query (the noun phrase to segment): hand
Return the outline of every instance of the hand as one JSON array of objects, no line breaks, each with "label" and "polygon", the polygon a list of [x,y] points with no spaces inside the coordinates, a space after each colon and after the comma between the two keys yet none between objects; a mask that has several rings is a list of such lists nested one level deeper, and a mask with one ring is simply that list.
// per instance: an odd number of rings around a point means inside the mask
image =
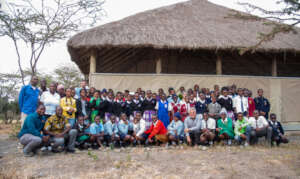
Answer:
[{"label": "hand", "polygon": [[216,131],[219,132],[220,132],[221,129],[220,128],[216,128]]},{"label": "hand", "polygon": [[185,131],[183,132],[188,133],[189,131],[189,129],[187,128],[183,130]]},{"label": "hand", "polygon": [[50,137],[51,136],[43,136],[42,139],[42,141],[46,143],[47,141],[48,143],[48,141]]},{"label": "hand", "polygon": [[150,137],[148,140],[151,144],[153,141]]},{"label": "hand", "polygon": [[239,130],[242,130],[242,127],[240,127]]},{"label": "hand", "polygon": [[60,138],[64,137],[64,136],[61,132],[60,134],[56,134],[55,137]]},{"label": "hand", "polygon": [[84,120],[88,119],[88,116],[84,116]]}]

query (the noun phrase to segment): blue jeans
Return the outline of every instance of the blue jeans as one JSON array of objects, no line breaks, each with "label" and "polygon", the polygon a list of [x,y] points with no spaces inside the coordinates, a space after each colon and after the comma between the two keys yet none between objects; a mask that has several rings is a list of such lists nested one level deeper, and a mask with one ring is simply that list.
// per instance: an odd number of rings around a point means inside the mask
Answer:
[{"label": "blue jeans", "polygon": [[[246,137],[246,140],[249,144],[250,142],[250,137],[251,131],[251,127],[249,124],[246,128],[245,133],[244,133]],[[242,138],[241,137],[236,135],[235,138],[235,140],[239,141],[237,142],[242,142]]]}]

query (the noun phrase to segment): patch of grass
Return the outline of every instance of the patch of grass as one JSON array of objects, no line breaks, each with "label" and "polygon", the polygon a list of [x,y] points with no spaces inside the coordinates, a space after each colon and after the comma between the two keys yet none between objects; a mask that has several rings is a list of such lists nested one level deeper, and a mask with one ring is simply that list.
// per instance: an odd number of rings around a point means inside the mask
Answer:
[{"label": "patch of grass", "polygon": [[9,135],[10,138],[17,139],[18,133],[20,132],[21,128],[21,124],[19,123],[15,123],[17,124],[11,124],[12,128],[11,126],[11,133]]},{"label": "patch of grass", "polygon": [[97,155],[92,153],[91,151],[88,151],[88,156],[95,160],[98,160],[99,159]]}]

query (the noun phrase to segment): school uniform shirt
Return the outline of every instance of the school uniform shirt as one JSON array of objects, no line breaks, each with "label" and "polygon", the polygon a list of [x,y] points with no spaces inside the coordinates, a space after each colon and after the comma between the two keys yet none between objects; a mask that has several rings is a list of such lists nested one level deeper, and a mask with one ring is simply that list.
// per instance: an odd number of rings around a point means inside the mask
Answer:
[{"label": "school uniform shirt", "polygon": [[139,123],[135,123],[131,124],[133,125],[133,131],[136,133],[140,131],[140,123],[138,122]]},{"label": "school uniform shirt", "polygon": [[154,111],[155,109],[156,103],[156,99],[149,98],[151,99],[145,98],[146,99],[142,101],[142,107],[143,111],[152,110]]},{"label": "school uniform shirt", "polygon": [[248,111],[248,99],[246,97],[242,96],[243,97],[239,96],[237,96],[233,98],[233,106],[236,110],[236,113],[242,112],[243,113]]},{"label": "school uniform shirt", "polygon": [[273,131],[273,136],[279,136],[284,135],[284,130],[280,122],[278,121],[272,122],[274,121],[269,120],[268,122],[270,127],[272,127]]},{"label": "school uniform shirt", "polygon": [[180,111],[179,111],[181,116],[181,120],[184,121],[185,121],[185,119],[187,116],[190,109],[189,106],[189,104],[183,100],[180,102]]},{"label": "school uniform shirt", "polygon": [[202,119],[201,130],[205,129],[214,130],[216,129],[216,123],[215,119],[211,118],[206,119],[208,120]]},{"label": "school uniform shirt", "polygon": [[196,105],[196,99],[194,97],[194,99],[189,101],[189,108],[194,108]]},{"label": "school uniform shirt", "polygon": [[108,98],[106,98],[108,99],[104,101],[104,113],[114,114],[113,113],[113,100],[112,100]]},{"label": "school uniform shirt", "polygon": [[90,129],[90,134],[94,135],[99,134],[102,132],[104,132],[104,128],[102,124],[102,123],[97,124],[96,122],[95,122],[91,124]]},{"label": "school uniform shirt", "polygon": [[76,116],[77,119],[79,115],[85,116],[89,116],[90,112],[89,107],[89,101],[88,103],[87,99],[82,99],[80,98],[76,100],[76,107],[77,111],[75,116]]},{"label": "school uniform shirt", "polygon": [[[142,135],[146,130],[146,121],[142,118],[141,120],[140,118],[139,125],[139,129],[136,133],[136,136],[140,136],[138,137],[142,136]],[[151,123],[150,127],[152,125]]]},{"label": "school uniform shirt", "polygon": [[167,129],[168,129],[168,133],[174,136],[175,136],[175,130],[177,134],[177,136],[182,136],[183,138],[184,134],[184,125],[182,121],[180,120],[177,121],[177,123],[174,119],[170,124]]},{"label": "school uniform shirt", "polygon": [[48,115],[53,115],[57,112],[54,111],[56,111],[56,107],[60,105],[60,98],[59,94],[55,92],[53,95],[50,91],[46,91],[44,92],[43,92],[40,98],[40,101],[44,104],[46,111],[45,109],[45,114]]},{"label": "school uniform shirt", "polygon": [[264,116],[259,116],[258,119],[255,119],[255,117],[250,117],[248,120],[249,123],[253,129],[261,128],[269,126],[268,125],[268,123]]},{"label": "school uniform shirt", "polygon": [[215,102],[216,103],[210,103],[208,106],[208,110],[209,114],[219,114],[221,110],[221,105],[219,103]]},{"label": "school uniform shirt", "polygon": [[127,116],[128,117],[132,116],[134,111],[133,108],[133,104],[132,106],[133,102],[134,101],[126,101],[124,104],[124,109],[123,110]]},{"label": "school uniform shirt", "polygon": [[221,106],[221,107],[226,109],[226,111],[233,111],[233,103],[232,99],[228,96],[224,97],[226,96],[220,95],[218,100],[217,101]]},{"label": "school uniform shirt", "polygon": [[142,110],[142,101],[134,99],[133,100],[131,104],[131,107],[133,111],[138,111],[142,112],[143,108]]},{"label": "school uniform shirt", "polygon": [[69,124],[68,119],[63,116],[59,117],[56,115],[52,115],[52,116],[48,118],[45,124],[44,129],[45,130],[53,133],[58,134],[62,133],[67,127]]},{"label": "school uniform shirt", "polygon": [[198,114],[202,114],[207,111],[207,107],[209,103],[208,104],[207,100],[203,100],[199,99],[196,103],[195,107],[196,109],[196,113]]},{"label": "school uniform shirt", "polygon": [[116,125],[115,124],[111,124],[113,123],[109,120],[103,125],[104,129],[104,135],[106,135],[113,136],[111,135],[116,134],[118,133],[118,129]]},{"label": "school uniform shirt", "polygon": [[121,100],[115,100],[115,102],[113,102],[113,114],[117,115],[115,116],[120,116],[121,113],[125,111],[123,110],[125,105],[125,104],[126,103]]},{"label": "school uniform shirt", "polygon": [[170,103],[172,107],[172,110],[174,113],[179,112],[180,108],[180,103],[178,100],[175,104],[175,102]]},{"label": "school uniform shirt", "polygon": [[249,116],[252,117],[253,115],[253,113],[256,108],[255,107],[255,103],[253,98],[249,97],[248,98],[248,106]]},{"label": "school uniform shirt", "polygon": [[222,118],[218,120],[217,123],[217,127],[222,129],[220,130],[219,135],[222,135],[224,133],[228,134],[229,137],[232,138],[234,137],[234,131],[232,125],[232,119],[230,118],[226,118],[223,120]]},{"label": "school uniform shirt", "polygon": [[39,100],[39,94],[40,92],[38,88],[30,85],[25,85],[27,86],[23,86],[20,92],[18,100],[19,100],[19,107],[22,113],[28,114],[27,115],[35,112],[37,108]]},{"label": "school uniform shirt", "polygon": [[127,124],[125,124],[123,120],[120,120],[119,124],[118,122],[118,131],[120,135],[127,135],[129,130],[129,123]]},{"label": "school uniform shirt", "polygon": [[[68,97],[63,97],[60,101],[60,106],[62,107],[63,111],[63,115],[67,118],[69,119],[70,118],[74,119],[75,117],[75,112],[77,111],[76,108],[76,103],[75,99],[71,97],[67,98]],[[72,108],[73,108],[73,112],[70,114],[67,112]]]},{"label": "school uniform shirt", "polygon": [[267,99],[263,97],[256,97],[254,100],[255,104],[255,108],[260,111],[264,111],[266,114],[265,118],[266,117],[268,120],[268,114],[270,110],[270,104],[268,100],[269,99]]}]

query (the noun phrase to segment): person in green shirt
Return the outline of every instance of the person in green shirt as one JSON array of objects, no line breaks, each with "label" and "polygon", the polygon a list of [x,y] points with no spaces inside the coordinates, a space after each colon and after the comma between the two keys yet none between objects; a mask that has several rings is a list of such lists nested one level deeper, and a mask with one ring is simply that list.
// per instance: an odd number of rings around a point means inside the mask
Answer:
[{"label": "person in green shirt", "polygon": [[235,138],[234,137],[234,133],[232,123],[232,119],[227,117],[227,114],[225,110],[222,110],[220,113],[221,118],[217,121],[217,126],[216,131],[218,132],[218,136],[220,140],[227,140],[227,145],[231,145],[232,143],[231,139]]},{"label": "person in green shirt", "polygon": [[235,139],[240,145],[245,141],[244,145],[247,146],[249,145],[250,139],[251,128],[247,120],[244,118],[243,113],[239,112],[237,115],[238,120],[236,121],[235,126],[234,132],[235,134]]},{"label": "person in green shirt", "polygon": [[95,119],[96,115],[97,116],[99,112],[99,109],[98,111],[101,101],[101,100],[100,96],[99,91],[95,91],[95,92],[89,103],[91,104],[89,105],[91,109],[91,123],[93,123]]}]

